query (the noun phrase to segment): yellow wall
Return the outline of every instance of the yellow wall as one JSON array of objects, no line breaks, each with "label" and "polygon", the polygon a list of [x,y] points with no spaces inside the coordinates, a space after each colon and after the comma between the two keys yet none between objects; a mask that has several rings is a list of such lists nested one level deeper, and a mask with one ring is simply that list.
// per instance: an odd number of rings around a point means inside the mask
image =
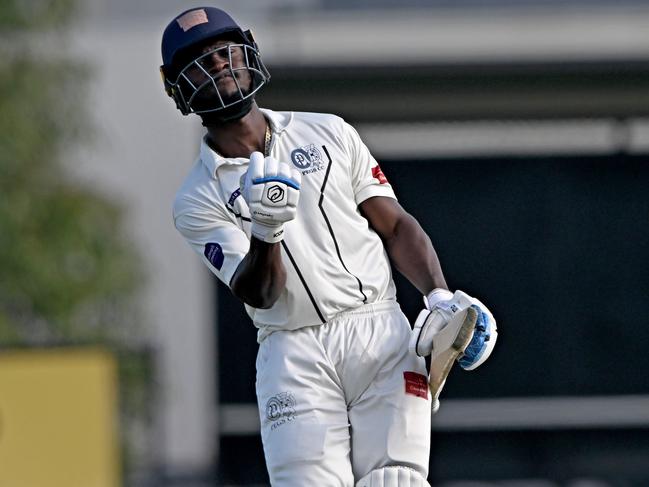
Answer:
[{"label": "yellow wall", "polygon": [[0,351],[0,487],[117,487],[119,483],[116,365],[115,359],[107,352],[94,349],[62,349],[48,350]]}]

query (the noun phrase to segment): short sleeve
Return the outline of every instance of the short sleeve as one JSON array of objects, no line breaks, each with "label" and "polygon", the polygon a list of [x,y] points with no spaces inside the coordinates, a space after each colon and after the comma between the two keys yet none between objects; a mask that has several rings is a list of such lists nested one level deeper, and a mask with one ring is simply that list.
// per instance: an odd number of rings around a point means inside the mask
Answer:
[{"label": "short sleeve", "polygon": [[375,196],[383,196],[397,199],[392,187],[383,173],[378,163],[374,158],[365,144],[364,144],[356,130],[349,124],[343,122],[344,138],[345,144],[351,160],[351,171],[353,188],[356,204],[358,205],[368,198]]},{"label": "short sleeve", "polygon": [[175,226],[194,250],[201,256],[203,261],[218,278],[228,286],[237,268],[249,250],[249,241],[245,233],[235,224],[227,218],[220,216],[217,210],[197,209],[185,209],[185,210],[174,215]]}]

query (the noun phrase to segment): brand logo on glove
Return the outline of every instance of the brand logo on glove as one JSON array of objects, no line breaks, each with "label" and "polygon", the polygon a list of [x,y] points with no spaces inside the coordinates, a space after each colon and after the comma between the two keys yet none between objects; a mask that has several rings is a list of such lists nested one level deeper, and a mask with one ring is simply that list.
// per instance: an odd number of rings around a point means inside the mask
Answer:
[{"label": "brand logo on glove", "polygon": [[282,200],[283,200],[285,192],[280,186],[276,185],[270,187],[267,191],[267,197],[271,202],[276,203]]}]

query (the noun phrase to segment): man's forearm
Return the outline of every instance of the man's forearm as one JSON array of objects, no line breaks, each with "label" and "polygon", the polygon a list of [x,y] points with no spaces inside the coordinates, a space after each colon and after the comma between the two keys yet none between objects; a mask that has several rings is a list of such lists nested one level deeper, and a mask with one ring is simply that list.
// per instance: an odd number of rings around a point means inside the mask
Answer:
[{"label": "man's forearm", "polygon": [[385,241],[385,245],[391,260],[397,269],[401,273],[424,295],[436,288],[448,288],[442,272],[440,262],[429,237],[423,230],[415,218],[408,214],[404,214],[398,221],[390,238]]},{"label": "man's forearm", "polygon": [[230,286],[234,295],[250,306],[262,309],[270,308],[278,299],[285,287],[286,281],[286,271],[281,258],[281,243],[267,243],[252,237],[248,254],[244,258],[238,267],[231,281]]}]

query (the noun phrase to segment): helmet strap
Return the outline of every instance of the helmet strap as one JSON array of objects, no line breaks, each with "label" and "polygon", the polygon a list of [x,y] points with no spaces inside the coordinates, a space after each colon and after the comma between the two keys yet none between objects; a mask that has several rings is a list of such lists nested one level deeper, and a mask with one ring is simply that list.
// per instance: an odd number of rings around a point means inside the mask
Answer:
[{"label": "helmet strap", "polygon": [[228,122],[239,120],[249,113],[252,108],[254,97],[251,96],[240,101],[224,109],[213,112],[209,112],[198,114],[202,119],[202,125],[205,126],[221,125]]}]

